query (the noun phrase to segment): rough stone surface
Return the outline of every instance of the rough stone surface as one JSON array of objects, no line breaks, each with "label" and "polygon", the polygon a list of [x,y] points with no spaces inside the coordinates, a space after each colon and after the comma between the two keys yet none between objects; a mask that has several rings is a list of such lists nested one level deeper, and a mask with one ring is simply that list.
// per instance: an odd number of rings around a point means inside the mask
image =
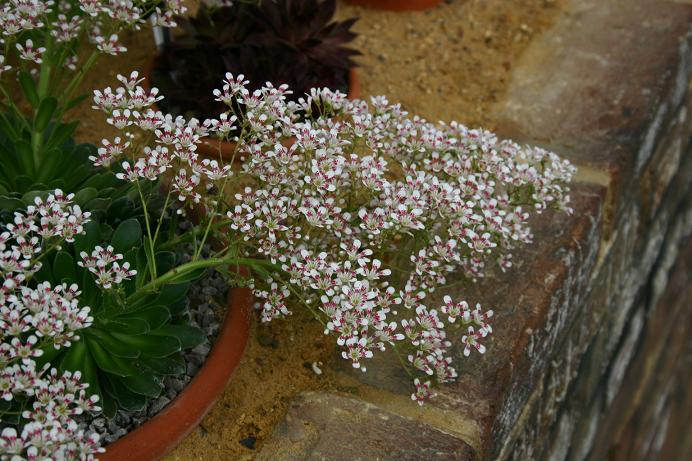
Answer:
[{"label": "rough stone surface", "polygon": [[[474,460],[475,456],[473,449],[462,440],[424,424],[398,416],[368,403],[353,399],[325,393],[305,393],[293,403],[284,422],[279,425],[271,438],[265,442],[265,446],[274,447],[274,450],[265,450],[258,456],[259,460],[356,460]],[[338,440],[338,445],[332,442]]]},{"label": "rough stone surface", "polygon": [[[581,171],[573,192],[575,213],[569,217],[549,213],[534,223],[535,243],[514,257],[523,263],[497,278],[479,283],[462,293],[471,303],[481,300],[495,310],[493,336],[484,359],[464,362],[461,351],[456,351],[460,380],[439,389],[438,396],[421,411],[410,399],[410,381],[391,357],[375,358],[365,374],[352,371],[346,363],[336,371],[339,382],[352,393],[352,399],[313,394],[300,398],[261,452],[262,459],[316,459],[345,454],[384,459],[401,447],[424,447],[446,453],[462,441],[470,447],[465,457],[508,460],[692,459],[692,395],[692,341],[688,333],[692,325],[692,96],[690,82],[692,74],[692,5],[689,1],[623,0],[566,0],[563,14],[554,27],[535,40],[514,70],[509,95],[498,116],[501,135],[551,148],[575,162]],[[387,434],[395,434],[372,446],[372,437],[378,435],[379,414],[387,414]],[[360,416],[369,420],[362,426],[352,423]],[[446,437],[432,440],[427,434],[440,432]],[[431,459],[428,452],[414,459]],[[353,430],[336,431],[342,425]]]}]

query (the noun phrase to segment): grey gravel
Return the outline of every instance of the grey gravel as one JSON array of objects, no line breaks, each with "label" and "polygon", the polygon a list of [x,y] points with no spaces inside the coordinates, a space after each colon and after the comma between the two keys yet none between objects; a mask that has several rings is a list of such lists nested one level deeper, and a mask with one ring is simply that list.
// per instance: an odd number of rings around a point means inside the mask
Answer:
[{"label": "grey gravel", "polygon": [[167,396],[162,396],[152,402],[149,406],[147,413],[150,417],[153,416],[159,412],[167,405],[172,401]]},{"label": "grey gravel", "polygon": [[199,370],[199,366],[192,362],[188,362],[187,365],[186,371],[189,376],[193,376],[196,375],[197,371]]},{"label": "grey gravel", "polygon": [[169,390],[171,390],[177,393],[181,392],[185,386],[184,382],[177,378],[171,377],[165,377],[164,380],[164,387]]}]

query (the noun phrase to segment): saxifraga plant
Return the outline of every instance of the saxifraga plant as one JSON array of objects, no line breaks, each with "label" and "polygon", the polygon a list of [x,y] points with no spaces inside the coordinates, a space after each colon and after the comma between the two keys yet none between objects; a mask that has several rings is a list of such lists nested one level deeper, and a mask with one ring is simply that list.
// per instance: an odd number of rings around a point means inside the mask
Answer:
[{"label": "saxifraga plant", "polygon": [[[188,324],[187,295],[190,282],[203,274],[199,271],[175,279],[142,297],[134,294],[156,276],[156,272],[165,274],[179,262],[175,252],[177,215],[161,220],[154,249],[149,250],[140,222],[145,220],[137,188],[123,187],[120,181],[119,188],[110,188],[112,196],[121,195],[114,200],[103,188],[100,193],[93,187],[82,187],[71,199],[80,209],[89,204],[95,207],[84,227],[84,233],[74,237],[74,241],[41,249],[41,268],[34,276],[34,283],[49,283],[53,286],[63,284],[79,286],[81,302],[91,308],[92,324],[82,330],[80,339],[66,349],[45,348],[39,364],[49,363],[62,371],[81,372],[82,381],[89,384],[88,392],[98,395],[105,415],[112,416],[118,407],[130,410],[140,410],[146,405],[147,399],[159,397],[164,376],[183,374],[186,368],[180,352],[206,341],[204,332]],[[14,222],[16,212],[45,201],[48,192],[32,191],[19,198],[11,198],[12,211],[3,210],[4,222]],[[142,185],[142,196],[147,197],[147,209],[162,211],[164,204],[156,183]],[[131,273],[131,280],[122,279],[122,273]],[[104,176],[115,180],[113,173],[105,171]]]},{"label": "saxifraga plant", "polygon": [[[124,136],[137,127],[152,143],[98,160],[121,164],[125,172],[117,177],[133,184],[145,183],[158,176],[171,177],[171,192],[184,209],[204,207],[203,221],[185,235],[203,240],[212,236],[221,244],[210,257],[196,257],[175,269],[177,274],[203,267],[246,266],[249,273],[237,275],[252,285],[263,322],[290,315],[292,306],[301,305],[311,312],[342,349],[342,357],[364,372],[370,357],[391,350],[413,381],[412,399],[421,403],[432,395],[432,386],[452,381],[458,376],[453,360],[455,347],[468,357],[474,349],[483,354],[493,311],[458,298],[460,285],[510,267],[515,247],[533,241],[529,217],[548,208],[569,211],[569,184],[576,170],[571,163],[546,150],[499,139],[489,131],[468,128],[456,122],[432,124],[377,96],[369,101],[348,100],[343,93],[314,88],[296,104],[287,101],[290,90],[286,85],[268,86],[250,94],[247,80],[228,73],[216,95],[232,107],[233,101],[255,98],[243,118],[223,114],[205,123],[160,115],[157,127],[137,122],[122,128]],[[238,154],[246,158],[240,171],[232,169],[232,160],[200,158],[194,146],[208,136],[236,137]],[[93,104],[103,110],[110,125],[123,112],[111,110],[111,98],[98,93]],[[121,92],[125,99],[134,95],[138,81],[134,79]]]},{"label": "saxifraga plant", "polygon": [[[87,392],[98,394],[104,413],[112,416],[118,406],[132,410],[141,409],[148,398],[160,395],[163,376],[184,372],[180,351],[206,340],[201,331],[187,326],[185,298],[189,283],[199,272],[184,280],[174,280],[135,302],[128,297],[156,276],[156,268],[166,271],[176,262],[175,245],[168,245],[176,233],[177,215],[163,221],[157,229],[156,245],[145,246],[155,240],[143,237],[141,229],[147,218],[142,202],[151,210],[161,210],[165,205],[156,182],[135,187],[125,186],[115,178],[118,166],[109,171],[95,171],[93,161],[104,153],[126,148],[129,140],[116,139],[99,147],[74,142],[73,135],[77,122],[65,122],[65,113],[85,98],[76,95],[84,77],[102,55],[117,55],[127,50],[118,42],[118,33],[129,28],[138,28],[151,13],[157,12],[157,25],[172,26],[173,13],[182,13],[184,9],[178,0],[121,2],[75,0],[58,4],[51,1],[9,1],[0,6],[5,48],[0,57],[0,223],[12,225],[19,211],[45,201],[50,191],[58,189],[82,210],[88,210],[92,221],[84,226],[87,233],[57,247],[41,248],[41,269],[28,282],[30,288],[41,283],[79,285],[95,319],[69,349],[46,350],[39,363],[49,362],[62,371],[80,371],[82,381],[90,385]],[[102,248],[97,256],[112,257],[120,269],[126,265],[138,274],[131,280],[108,284],[108,277],[121,276],[114,266],[90,259],[95,246]],[[148,106],[157,96],[141,92],[138,97],[142,107]],[[104,266],[85,267],[89,260]]]},{"label": "saxifraga plant", "polygon": [[355,65],[352,58],[360,53],[346,46],[357,36],[351,29],[357,18],[332,22],[336,6],[335,0],[262,0],[258,2],[234,2],[231,6],[207,7],[203,2],[196,16],[176,19],[186,33],[167,46],[157,58],[153,70],[153,82],[167,97],[163,103],[168,112],[201,118],[211,118],[229,109],[224,103],[213,99],[212,91],[217,85],[218,76],[226,73],[243,74],[252,82],[248,89],[252,91],[269,82],[275,85],[287,84],[294,90],[296,98],[313,88],[323,87],[347,91],[349,69]]}]

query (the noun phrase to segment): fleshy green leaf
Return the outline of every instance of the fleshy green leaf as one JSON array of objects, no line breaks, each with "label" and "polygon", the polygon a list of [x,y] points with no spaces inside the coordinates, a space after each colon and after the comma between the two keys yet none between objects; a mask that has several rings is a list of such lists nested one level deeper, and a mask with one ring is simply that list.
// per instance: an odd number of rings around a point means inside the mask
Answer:
[{"label": "fleshy green leaf", "polygon": [[75,122],[66,123],[62,123],[56,126],[56,127],[52,132],[47,143],[47,148],[54,148],[60,146],[67,141],[71,137],[75,130],[79,122],[75,121]]},{"label": "fleshy green leaf", "polygon": [[60,282],[66,281],[71,282],[77,282],[78,280],[75,269],[76,263],[74,259],[70,254],[63,250],[56,253],[53,263],[53,275],[56,280]]},{"label": "fleshy green leaf", "polygon": [[21,199],[5,196],[0,196],[0,209],[4,210],[13,211],[19,209],[26,208],[24,203]]},{"label": "fleshy green leaf", "polygon": [[84,225],[85,233],[76,236],[73,245],[75,256],[79,257],[80,253],[83,251],[89,254],[93,251],[94,247],[100,243],[101,239],[100,227],[97,221],[90,221]]},{"label": "fleshy green leaf", "polygon": [[181,345],[182,349],[189,349],[203,343],[207,339],[205,334],[201,329],[188,325],[178,325],[168,324],[150,332],[151,335],[169,336],[177,338]]},{"label": "fleshy green leaf", "polygon": [[84,187],[76,193],[74,198],[74,202],[84,208],[87,203],[98,196],[98,189],[91,187]]},{"label": "fleshy green leaf", "polygon": [[124,253],[132,248],[140,245],[142,236],[142,229],[139,223],[136,219],[129,219],[124,221],[118,226],[114,232],[111,240],[112,244],[116,251]]},{"label": "fleshy green leaf", "polygon": [[138,349],[130,347],[127,344],[115,339],[109,332],[93,327],[88,330],[88,334],[104,348],[109,353],[122,358],[131,359],[138,358],[141,354]]},{"label": "fleshy green leaf", "polygon": [[108,373],[121,377],[130,376],[137,373],[137,370],[130,366],[124,360],[109,354],[99,343],[88,337],[87,342],[91,355],[100,369]]},{"label": "fleshy green leaf", "polygon": [[141,319],[135,318],[120,318],[116,320],[109,320],[104,324],[110,332],[114,332],[127,333],[135,335],[141,335],[149,332],[150,328],[147,322]]},{"label": "fleshy green leaf", "polygon": [[24,71],[20,71],[18,75],[18,79],[21,87],[27,99],[32,106],[37,107],[39,106],[39,99],[38,94],[36,89],[36,85],[34,80],[28,72]]},{"label": "fleshy green leaf", "polygon": [[124,386],[132,392],[153,398],[158,397],[161,393],[163,387],[158,379],[151,374],[142,372],[140,374],[120,379]]},{"label": "fleshy green leaf", "polygon": [[[35,167],[33,157],[33,151],[31,146],[29,142],[25,139],[21,139],[16,142],[15,147],[18,156],[22,167],[27,175],[27,186],[33,182],[31,179],[35,172]],[[17,183],[20,184],[20,178],[17,178]],[[26,190],[21,188],[20,190]]]},{"label": "fleshy green leaf", "polygon": [[41,101],[37,112],[35,118],[34,123],[34,127],[37,131],[41,132],[46,129],[57,107],[57,99],[53,97],[46,97]]},{"label": "fleshy green leaf", "polygon": [[150,330],[155,330],[163,325],[171,319],[171,315],[168,309],[163,306],[151,306],[153,307],[148,307],[116,317],[115,320],[117,321],[121,319],[126,320],[133,318],[140,319],[146,321],[149,325]]},{"label": "fleshy green leaf", "polygon": [[108,385],[103,387],[113,396],[124,409],[131,411],[140,411],[145,407],[147,400],[145,396],[131,391],[126,387],[118,377],[106,374],[106,378]]},{"label": "fleshy green leaf", "polygon": [[156,358],[161,357],[165,357],[180,351],[181,349],[181,342],[175,337],[170,336],[142,335],[133,335],[115,331],[111,333],[116,339],[134,348],[136,348],[145,356]]},{"label": "fleshy green leaf", "polygon": [[158,252],[155,257],[156,261],[157,273],[161,274],[165,273],[172,269],[175,265],[176,259],[175,253],[171,252]]},{"label": "fleshy green leaf", "polygon": [[139,359],[142,364],[150,369],[154,372],[161,375],[167,375],[172,376],[179,375],[185,372],[186,369],[184,360],[180,354],[174,354],[168,357],[156,358],[151,358],[143,357]]},{"label": "fleshy green leaf", "polygon": [[88,351],[84,340],[79,340],[79,341],[72,343],[63,357],[60,364],[60,369],[63,371],[80,371],[84,369],[85,361]]}]

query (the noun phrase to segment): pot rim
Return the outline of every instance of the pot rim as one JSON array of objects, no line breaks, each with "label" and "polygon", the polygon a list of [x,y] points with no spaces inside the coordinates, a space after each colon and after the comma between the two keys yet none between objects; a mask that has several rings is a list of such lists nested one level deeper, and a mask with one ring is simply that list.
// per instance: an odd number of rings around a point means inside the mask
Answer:
[{"label": "pot rim", "polygon": [[249,336],[251,319],[252,293],[249,288],[230,288],[228,295],[228,306],[221,330],[203,366],[182,392],[161,411],[142,425],[106,447],[106,452],[97,457],[102,461],[149,461],[159,459],[176,447],[202,420],[220,397],[244,354]]}]

